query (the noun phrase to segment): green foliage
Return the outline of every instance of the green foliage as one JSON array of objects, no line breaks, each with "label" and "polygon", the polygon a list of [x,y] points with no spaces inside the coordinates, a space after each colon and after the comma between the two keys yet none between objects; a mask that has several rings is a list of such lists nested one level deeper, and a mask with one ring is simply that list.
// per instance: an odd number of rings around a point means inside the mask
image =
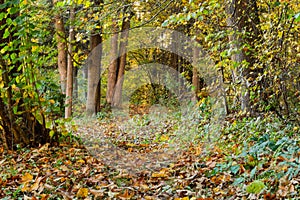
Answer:
[{"label": "green foliage", "polygon": [[265,185],[262,181],[258,180],[255,181],[251,183],[246,187],[246,191],[249,193],[252,193],[257,194],[261,193],[263,189],[265,189],[266,186]]},{"label": "green foliage", "polygon": [[137,90],[132,94],[130,99],[130,103],[134,105],[147,105],[151,106],[155,104],[158,104],[172,108],[179,106],[179,103],[175,96],[163,86],[156,84],[147,84],[149,85],[145,85]]},{"label": "green foliage", "polygon": [[43,101],[42,102],[43,109],[45,113],[51,120],[54,119],[54,120],[63,116],[64,112],[64,108],[65,96],[61,92],[60,86],[57,83],[53,82],[51,78],[47,79],[47,78],[44,80],[39,80],[37,83],[37,88]]}]

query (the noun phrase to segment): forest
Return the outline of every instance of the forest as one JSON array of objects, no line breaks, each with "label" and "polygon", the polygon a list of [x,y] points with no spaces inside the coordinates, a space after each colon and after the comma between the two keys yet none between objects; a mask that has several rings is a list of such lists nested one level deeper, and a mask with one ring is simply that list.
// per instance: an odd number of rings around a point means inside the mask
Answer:
[{"label": "forest", "polygon": [[0,0],[0,199],[50,200],[55,199],[163,199],[186,200],[238,199],[300,199],[300,71],[300,5],[298,0],[122,0]]}]

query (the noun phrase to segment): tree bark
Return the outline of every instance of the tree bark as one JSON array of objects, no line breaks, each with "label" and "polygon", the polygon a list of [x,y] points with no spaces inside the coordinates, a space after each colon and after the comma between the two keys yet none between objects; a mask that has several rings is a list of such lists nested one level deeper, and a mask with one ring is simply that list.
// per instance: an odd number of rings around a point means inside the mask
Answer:
[{"label": "tree bark", "polygon": [[70,19],[69,17],[70,23],[69,35],[68,52],[68,60],[67,75],[67,79],[66,98],[65,117],[66,118],[68,118],[72,116],[72,112],[73,90],[73,59],[72,61],[73,52],[72,47],[73,49],[73,42],[75,38],[74,28],[73,24],[75,20],[75,9],[72,5],[70,8]]},{"label": "tree bark", "polygon": [[198,72],[196,65],[197,67],[197,62],[199,55],[199,51],[197,47],[194,47],[193,52],[193,61],[194,61],[193,65],[193,69],[192,84],[194,88],[194,91],[195,95],[193,100],[196,101],[200,100],[199,99],[199,95],[198,97],[200,90],[200,84]]},{"label": "tree bark", "polygon": [[117,107],[120,106],[122,94],[122,89],[124,78],[125,69],[126,63],[126,52],[128,40],[130,24],[130,20],[132,16],[132,14],[129,15],[131,16],[123,18],[121,33],[120,38],[119,57],[119,63],[117,75],[117,82],[115,88],[114,96],[113,97],[113,101],[112,105]]},{"label": "tree bark", "polygon": [[[54,16],[55,20],[56,38],[57,42],[58,58],[58,63],[57,61],[58,66],[58,70],[60,75],[60,80],[61,90],[64,95],[66,93],[67,69],[67,52],[66,37],[63,19],[59,14],[57,14]],[[55,5],[59,0],[53,0],[53,4]]]},{"label": "tree bark", "polygon": [[113,34],[111,38],[111,42],[110,57],[111,58],[109,67],[108,72],[107,88],[106,99],[106,103],[110,106],[111,106],[114,93],[114,91],[117,79],[118,58],[118,35],[119,37],[118,31],[118,27],[117,22],[114,18],[113,20],[112,27]]},{"label": "tree bark", "polygon": [[227,21],[227,25],[233,29],[233,34],[229,36],[229,40],[231,44],[231,48],[235,51],[231,57],[232,61],[238,66],[233,71],[233,80],[239,80],[241,88],[240,92],[240,96],[241,110],[247,112],[251,111],[250,98],[250,93],[249,88],[250,84],[249,79],[251,70],[249,69],[255,61],[251,53],[252,53],[247,46],[251,46],[258,35],[257,31],[258,17],[257,9],[256,0],[229,0],[226,10],[228,16]]},{"label": "tree bark", "polygon": [[[101,87],[100,78],[101,68],[102,46],[101,42],[102,44],[101,28],[97,29],[95,29],[90,38],[90,51],[91,51],[88,62],[88,91],[87,95],[86,112],[88,116],[90,116],[94,115],[98,112],[100,111],[100,103],[101,93],[100,95]],[[98,1],[94,1],[95,5],[99,5],[103,2],[96,0]]]},{"label": "tree bark", "polygon": [[73,80],[74,84],[72,85],[74,85],[73,90],[73,99],[76,101],[78,98],[78,67],[74,67],[73,70]]}]

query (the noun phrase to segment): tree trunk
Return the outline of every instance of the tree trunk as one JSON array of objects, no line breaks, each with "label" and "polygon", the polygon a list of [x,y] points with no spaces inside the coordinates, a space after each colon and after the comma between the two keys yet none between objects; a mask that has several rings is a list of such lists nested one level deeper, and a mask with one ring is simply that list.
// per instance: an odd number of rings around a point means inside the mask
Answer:
[{"label": "tree trunk", "polygon": [[249,48],[243,48],[246,46],[251,46],[258,35],[257,31],[258,17],[257,9],[256,0],[229,0],[226,10],[228,16],[227,21],[227,25],[233,29],[233,34],[229,36],[229,39],[231,44],[231,48],[237,51],[231,56],[232,62],[237,64],[237,67],[233,71],[233,80],[238,80],[240,83],[240,96],[241,110],[247,112],[251,111],[250,98],[250,93],[249,88],[250,84],[249,79],[251,70],[249,69],[255,61],[252,56],[252,52],[249,51]]},{"label": "tree trunk", "polygon": [[[86,112],[88,116],[94,115],[98,112],[100,111],[100,101],[101,93],[100,95],[101,87],[100,78],[101,68],[102,46],[101,42],[102,44],[101,28],[99,29],[95,29],[90,38],[90,51],[91,51],[88,62],[88,89],[86,107]],[[94,1],[95,5],[99,5],[103,2],[101,1]]]},{"label": "tree trunk", "polygon": [[200,53],[198,48],[196,47],[194,47],[193,52],[193,62],[194,60],[193,67],[192,84],[194,88],[194,91],[195,95],[193,100],[196,101],[200,100],[199,99],[199,95],[198,97],[200,90],[200,83],[199,78],[198,71],[197,67],[196,67],[198,63],[197,62],[199,57],[199,53]]},{"label": "tree trunk", "polygon": [[70,19],[69,17],[70,23],[69,34],[68,53],[68,60],[67,75],[67,79],[66,98],[65,117],[66,118],[68,118],[72,116],[72,112],[73,90],[73,59],[72,61],[73,52],[72,47],[73,49],[73,44],[72,44],[75,38],[74,28],[73,24],[75,20],[75,9],[72,5],[70,8]]},{"label": "tree trunk", "polygon": [[72,85],[74,85],[73,90],[73,99],[76,101],[78,98],[78,67],[74,67],[73,70],[73,80],[74,84]]},{"label": "tree trunk", "polygon": [[132,16],[130,13],[130,16],[123,19],[120,39],[119,56],[119,63],[117,77],[117,82],[115,88],[114,96],[113,97],[113,101],[112,105],[115,106],[120,106],[122,94],[122,89],[124,78],[125,69],[126,63],[126,51],[129,33],[130,24],[130,20]]},{"label": "tree trunk", "polygon": [[[64,95],[66,92],[67,71],[67,52],[66,37],[63,19],[59,14],[57,14],[54,16],[55,20],[56,38],[57,42],[58,58],[58,69],[60,76],[60,80],[61,90]],[[55,5],[59,0],[53,0],[53,4]]]},{"label": "tree trunk", "polygon": [[108,72],[107,88],[106,99],[106,103],[110,106],[111,106],[114,93],[114,91],[117,79],[118,58],[118,35],[119,37],[118,31],[118,27],[117,22],[114,18],[113,21],[112,28],[113,34],[111,38],[111,42],[110,57],[111,58],[109,67]]}]

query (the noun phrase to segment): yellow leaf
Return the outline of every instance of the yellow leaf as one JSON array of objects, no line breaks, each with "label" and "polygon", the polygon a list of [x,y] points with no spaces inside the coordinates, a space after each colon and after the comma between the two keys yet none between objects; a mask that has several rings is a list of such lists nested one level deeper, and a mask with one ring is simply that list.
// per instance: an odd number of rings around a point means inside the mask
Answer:
[{"label": "yellow leaf", "polygon": [[48,101],[52,104],[55,104],[55,101],[52,99],[51,99]]},{"label": "yellow leaf", "polygon": [[168,141],[169,139],[170,138],[166,135],[162,135],[160,138],[160,141],[165,142],[163,141]]},{"label": "yellow leaf", "polygon": [[77,193],[76,196],[78,198],[82,197],[80,198],[86,198],[88,195],[88,188],[80,188]]},{"label": "yellow leaf", "polygon": [[31,181],[32,179],[33,181],[33,177],[30,173],[26,173],[22,176],[21,181],[22,183],[26,183]]},{"label": "yellow leaf", "polygon": [[155,198],[151,196],[145,196],[144,198],[147,200],[154,200]]},{"label": "yellow leaf", "polygon": [[22,188],[21,191],[24,192],[30,191],[30,188],[28,187],[28,183],[25,183]]},{"label": "yellow leaf", "polygon": [[163,168],[165,169],[161,169],[160,172],[156,172],[152,173],[152,177],[155,178],[163,178],[168,176],[167,171],[167,169]]},{"label": "yellow leaf", "polygon": [[173,200],[189,200],[189,197],[184,197],[182,198],[176,198]]},{"label": "yellow leaf", "polygon": [[85,161],[81,159],[76,161],[78,162],[76,163],[85,163]]},{"label": "yellow leaf", "polygon": [[137,145],[132,143],[127,143],[126,146],[131,147],[135,147]]},{"label": "yellow leaf", "polygon": [[43,102],[45,102],[45,98],[41,97],[40,96],[40,101]]},{"label": "yellow leaf", "polygon": [[38,48],[38,46],[32,46],[31,49],[32,47],[32,52],[35,52]]}]

